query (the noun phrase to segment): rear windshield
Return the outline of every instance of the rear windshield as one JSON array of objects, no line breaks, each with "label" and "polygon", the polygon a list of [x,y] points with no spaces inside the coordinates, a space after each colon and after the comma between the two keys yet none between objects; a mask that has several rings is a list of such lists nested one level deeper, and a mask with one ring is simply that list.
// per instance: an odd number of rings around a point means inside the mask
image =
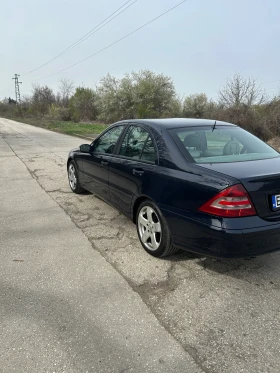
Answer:
[{"label": "rear windshield", "polygon": [[250,133],[238,127],[220,126],[216,126],[215,128],[211,127],[189,127],[174,129],[169,131],[177,144],[187,158],[197,163],[225,163],[267,159],[278,157],[280,154],[261,140]]}]

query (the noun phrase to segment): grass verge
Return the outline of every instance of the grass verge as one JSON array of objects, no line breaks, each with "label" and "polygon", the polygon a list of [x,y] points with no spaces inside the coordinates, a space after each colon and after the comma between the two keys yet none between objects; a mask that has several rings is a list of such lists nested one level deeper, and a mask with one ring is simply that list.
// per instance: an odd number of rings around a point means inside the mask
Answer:
[{"label": "grass verge", "polygon": [[84,137],[88,137],[93,138],[107,128],[107,125],[98,123],[76,123],[69,121],[58,121],[45,118],[9,118],[12,120],[24,123],[43,128],[57,132],[74,136]]}]

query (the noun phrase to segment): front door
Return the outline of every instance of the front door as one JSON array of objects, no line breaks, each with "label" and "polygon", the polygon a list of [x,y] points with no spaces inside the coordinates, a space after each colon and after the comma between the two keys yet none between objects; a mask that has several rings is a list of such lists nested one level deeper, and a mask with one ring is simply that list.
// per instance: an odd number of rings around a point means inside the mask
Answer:
[{"label": "front door", "polygon": [[108,187],[108,170],[110,161],[114,152],[115,147],[122,132],[124,128],[124,125],[119,125],[110,129],[101,136],[94,142],[93,141],[91,152],[84,158],[83,167],[84,178],[85,188],[90,191],[108,200],[110,199]]}]

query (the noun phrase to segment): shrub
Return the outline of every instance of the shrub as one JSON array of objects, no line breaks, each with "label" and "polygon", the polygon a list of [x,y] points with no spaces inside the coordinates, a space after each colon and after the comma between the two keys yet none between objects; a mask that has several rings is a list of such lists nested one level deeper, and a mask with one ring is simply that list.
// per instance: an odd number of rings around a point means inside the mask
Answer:
[{"label": "shrub", "polygon": [[58,106],[54,104],[52,104],[49,109],[48,116],[52,119],[57,120],[68,121],[71,119],[70,112],[69,108],[61,107]]},{"label": "shrub", "polygon": [[89,88],[77,87],[75,93],[70,100],[70,113],[71,119],[77,122],[81,120],[95,120],[97,117],[96,98],[96,94],[94,90]]}]

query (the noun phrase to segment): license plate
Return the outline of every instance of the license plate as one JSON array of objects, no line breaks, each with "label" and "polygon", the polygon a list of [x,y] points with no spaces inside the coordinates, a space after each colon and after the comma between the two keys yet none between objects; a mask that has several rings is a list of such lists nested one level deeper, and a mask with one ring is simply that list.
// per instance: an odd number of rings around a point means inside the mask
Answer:
[{"label": "license plate", "polygon": [[272,198],[272,206],[273,210],[275,210],[279,208],[280,208],[280,195],[273,195]]}]

